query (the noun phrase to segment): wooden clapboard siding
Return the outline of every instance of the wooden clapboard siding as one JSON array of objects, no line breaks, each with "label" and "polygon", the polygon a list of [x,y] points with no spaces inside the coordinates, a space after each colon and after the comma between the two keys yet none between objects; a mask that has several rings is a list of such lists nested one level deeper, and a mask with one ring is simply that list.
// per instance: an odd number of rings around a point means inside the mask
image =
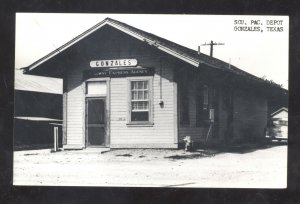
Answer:
[{"label": "wooden clapboard siding", "polygon": [[[110,125],[111,133],[111,147],[125,147],[128,143],[130,148],[136,144],[140,144],[140,147],[147,147],[148,143],[150,148],[157,147],[162,147],[161,144],[170,144],[169,146],[174,148],[177,144],[174,144],[174,119],[174,109],[173,82],[169,79],[172,79],[173,72],[171,67],[164,67],[163,70],[161,79],[159,73],[159,67],[155,66],[155,70],[156,74],[152,78],[152,93],[153,121],[154,125],[149,127],[137,126],[128,126],[128,101],[129,94],[128,85],[129,82],[123,78],[115,78],[111,79],[111,127]],[[159,104],[160,98],[160,79],[162,82],[162,98],[164,102],[164,106],[162,109]],[[126,119],[118,122],[118,118],[124,118]]]},{"label": "wooden clapboard siding", "polygon": [[67,89],[68,90],[67,97],[67,120],[66,124],[67,140],[67,145],[72,145],[72,146],[76,145],[82,147],[84,146],[83,142],[84,132],[84,119],[83,115],[84,111],[84,105],[85,101],[83,87],[85,86],[81,83],[82,81],[81,69],[80,68],[78,69],[73,70],[75,71],[70,71],[68,72]]},{"label": "wooden clapboard siding", "polygon": [[113,148],[170,148],[174,149],[178,147],[178,145],[177,144],[169,143],[145,143],[147,144],[141,143],[135,143],[131,142],[133,143],[127,143],[115,144],[111,144],[110,147]]},{"label": "wooden clapboard siding", "polygon": [[[129,57],[138,59],[139,65],[145,67],[155,67],[155,74],[152,78],[152,105],[153,110],[152,114],[153,118],[153,126],[128,126],[127,123],[129,122],[128,113],[128,103],[129,91],[128,80],[124,80],[123,78],[111,78],[111,122],[110,126],[111,136],[111,147],[134,147],[153,148],[168,147],[172,148],[177,147],[177,130],[173,127],[177,122],[177,118],[174,117],[176,109],[174,108],[176,103],[177,103],[174,96],[174,90],[173,71],[175,67],[174,59],[164,54],[150,46],[141,45],[141,43],[125,36],[127,39],[121,42],[120,51],[120,57],[124,55]],[[164,107],[159,107],[160,95],[162,95],[162,99],[164,102]],[[118,122],[119,118],[124,118],[126,119]]]},{"label": "wooden clapboard siding", "polygon": [[[154,84],[153,88],[154,88],[153,92],[154,118],[155,130],[154,135],[158,136],[157,142],[174,144],[174,139],[178,135],[174,131],[174,124],[177,123],[177,118],[174,118],[174,114],[175,106],[176,101],[174,101],[174,80],[173,82],[174,74],[174,65],[163,60],[160,62],[161,70],[157,67],[153,82]],[[164,103],[163,109],[159,104],[160,100],[160,95],[162,95],[162,99]],[[159,85],[161,80],[161,88]],[[159,65],[156,66],[159,67]],[[161,76],[160,74],[161,71]]]}]

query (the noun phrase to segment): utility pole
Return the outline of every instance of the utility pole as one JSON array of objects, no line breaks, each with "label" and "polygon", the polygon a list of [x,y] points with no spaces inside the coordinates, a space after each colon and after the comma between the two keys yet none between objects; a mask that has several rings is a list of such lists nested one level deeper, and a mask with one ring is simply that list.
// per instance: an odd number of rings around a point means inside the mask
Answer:
[{"label": "utility pole", "polygon": [[207,44],[207,43],[201,45],[210,45],[210,55],[212,58],[213,54],[213,46],[216,45],[226,45],[223,43],[219,43],[213,42],[211,39],[211,42]]}]

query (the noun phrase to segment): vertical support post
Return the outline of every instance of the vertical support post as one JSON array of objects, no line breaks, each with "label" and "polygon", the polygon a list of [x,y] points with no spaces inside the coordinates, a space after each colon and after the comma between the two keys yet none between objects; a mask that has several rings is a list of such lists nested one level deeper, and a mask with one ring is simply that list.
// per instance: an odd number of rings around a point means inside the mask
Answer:
[{"label": "vertical support post", "polygon": [[163,64],[162,66],[162,60],[160,57],[159,61],[160,59],[160,79],[159,83],[160,87],[160,101],[162,101],[162,72],[163,66],[162,68]]},{"label": "vertical support post", "polygon": [[213,45],[214,45],[213,41],[211,41],[210,46],[210,55],[212,58],[213,54]]},{"label": "vertical support post", "polygon": [[68,98],[67,91],[67,82],[68,84],[67,77],[67,72],[66,70],[63,74],[63,104],[62,103],[63,107],[63,114],[62,119],[63,117],[62,135],[62,144],[65,145],[67,144],[67,102]]},{"label": "vertical support post", "polygon": [[58,127],[54,126],[54,151],[55,153],[58,149]]}]

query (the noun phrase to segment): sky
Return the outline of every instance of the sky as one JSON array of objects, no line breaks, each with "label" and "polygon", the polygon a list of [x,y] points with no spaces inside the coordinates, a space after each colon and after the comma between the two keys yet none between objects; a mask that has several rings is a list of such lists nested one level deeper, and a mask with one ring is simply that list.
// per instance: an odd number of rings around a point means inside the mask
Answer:
[{"label": "sky", "polygon": [[[61,94],[61,80],[57,79],[52,79],[48,81],[44,78],[29,76],[24,76],[19,69],[27,66],[46,55],[104,19],[109,17],[179,44],[192,49],[197,50],[199,45],[212,41],[225,44],[214,46],[213,56],[238,67],[243,70],[260,77],[282,84],[284,88],[288,89],[288,54],[289,18],[286,16],[258,16],[206,15],[183,15],[123,14],[73,14],[41,13],[16,13],[15,57],[16,80],[35,80],[39,78],[39,84],[41,81],[41,86],[48,86],[56,80],[57,92]],[[202,53],[209,55],[210,51],[210,46],[199,46]],[[253,27],[259,27],[260,31],[235,31],[242,29],[258,29]]]}]

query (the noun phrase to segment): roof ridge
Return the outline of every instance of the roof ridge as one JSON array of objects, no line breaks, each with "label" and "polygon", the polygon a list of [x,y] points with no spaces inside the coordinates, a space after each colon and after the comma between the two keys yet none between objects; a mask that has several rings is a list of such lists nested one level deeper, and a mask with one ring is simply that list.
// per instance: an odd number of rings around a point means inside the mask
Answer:
[{"label": "roof ridge", "polygon": [[[166,41],[182,48],[194,54],[195,59],[197,59],[201,62],[203,62],[205,61],[199,58],[200,57],[204,57],[211,60],[211,64],[208,65],[212,65],[213,64],[212,61],[215,61],[222,64],[224,70],[228,70],[232,72],[232,71],[240,75],[248,75],[250,78],[264,82],[266,82],[265,80],[261,78],[236,67],[236,66],[224,61],[219,59],[212,56],[207,55],[203,53],[198,53],[197,51],[179,44],[166,39],[156,35],[142,30],[134,27],[125,23],[119,21],[111,18],[107,17],[108,20],[116,23],[119,24],[127,26],[136,30],[144,33],[148,35],[159,39],[160,40]],[[279,86],[280,88],[280,85],[276,84],[277,83],[271,85]],[[269,84],[271,84],[271,83],[269,81]]]}]

